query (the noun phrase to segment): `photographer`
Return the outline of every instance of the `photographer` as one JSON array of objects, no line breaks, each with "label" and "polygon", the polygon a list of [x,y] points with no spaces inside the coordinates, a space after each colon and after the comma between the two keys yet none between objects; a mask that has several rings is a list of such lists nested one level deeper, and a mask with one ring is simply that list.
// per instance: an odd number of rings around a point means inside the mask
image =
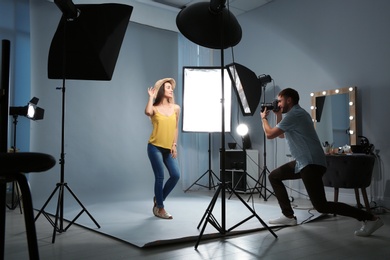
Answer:
[{"label": "photographer", "polygon": [[277,123],[275,127],[270,126],[267,119],[269,112],[266,107],[260,114],[264,131],[267,138],[272,139],[278,137],[285,138],[290,149],[291,154],[295,160],[285,164],[272,171],[269,176],[269,180],[273,188],[274,192],[282,211],[283,216],[268,222],[271,224],[290,225],[292,226],[297,224],[297,220],[295,216],[283,181],[285,180],[302,179],[309,197],[314,207],[318,212],[336,214],[351,217],[364,222],[360,230],[355,231],[355,235],[360,236],[368,236],[383,225],[383,221],[379,217],[375,216],[368,212],[343,203],[335,202],[328,202],[326,198],[322,177],[326,170],[326,158],[309,113],[300,107],[299,102],[299,96],[298,91],[288,88],[281,91],[278,95],[278,109],[273,110],[276,115],[276,119]]}]

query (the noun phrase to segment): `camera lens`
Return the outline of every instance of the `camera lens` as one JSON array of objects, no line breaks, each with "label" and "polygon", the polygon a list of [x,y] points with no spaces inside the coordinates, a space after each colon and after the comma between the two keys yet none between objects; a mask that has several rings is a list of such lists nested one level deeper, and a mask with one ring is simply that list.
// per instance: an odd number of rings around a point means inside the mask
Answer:
[{"label": "camera lens", "polygon": [[278,112],[279,111],[278,102],[277,100],[272,101],[274,102],[268,103],[262,103],[261,106],[261,112],[263,112],[266,107],[268,111],[271,110],[275,112]]}]

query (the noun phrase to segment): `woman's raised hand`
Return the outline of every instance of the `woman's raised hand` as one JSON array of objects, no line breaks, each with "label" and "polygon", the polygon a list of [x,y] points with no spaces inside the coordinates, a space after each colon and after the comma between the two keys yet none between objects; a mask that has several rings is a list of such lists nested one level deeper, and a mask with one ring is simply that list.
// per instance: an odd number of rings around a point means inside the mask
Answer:
[{"label": "woman's raised hand", "polygon": [[148,89],[148,93],[150,97],[154,97],[155,91],[154,87],[149,87]]}]

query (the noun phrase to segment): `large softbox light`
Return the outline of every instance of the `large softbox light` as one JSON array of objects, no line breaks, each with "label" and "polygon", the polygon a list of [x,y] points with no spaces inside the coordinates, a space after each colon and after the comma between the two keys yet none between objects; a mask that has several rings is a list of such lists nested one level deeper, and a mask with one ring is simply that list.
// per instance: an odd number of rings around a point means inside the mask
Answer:
[{"label": "large softbox light", "polygon": [[111,80],[119,53],[122,43],[133,8],[132,6],[117,4],[99,4],[97,5],[75,5],[79,11],[79,16],[72,21],[68,21],[66,17],[62,16],[56,32],[51,43],[48,61],[48,77],[51,79],[70,79],[93,80]]},{"label": "large softbox light", "polygon": [[244,116],[253,116],[259,104],[262,92],[262,86],[260,81],[255,73],[246,67],[237,63],[233,63],[226,66],[238,98],[242,112]]}]

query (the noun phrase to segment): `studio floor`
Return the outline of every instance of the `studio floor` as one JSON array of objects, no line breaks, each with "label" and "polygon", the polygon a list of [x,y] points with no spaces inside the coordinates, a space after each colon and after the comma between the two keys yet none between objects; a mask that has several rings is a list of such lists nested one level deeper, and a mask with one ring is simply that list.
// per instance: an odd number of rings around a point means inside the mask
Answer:
[{"label": "studio floor", "polygon": [[[386,225],[368,238],[355,237],[353,231],[360,228],[360,223],[356,220],[340,216],[320,216],[311,209],[310,201],[304,199],[293,201],[300,225],[292,227],[271,227],[277,236],[277,239],[254,218],[243,224],[238,232],[230,232],[225,236],[212,235],[219,232],[209,224],[196,250],[195,243],[200,234],[197,227],[212,197],[213,192],[190,192],[178,197],[174,197],[166,204],[172,207],[170,211],[174,218],[173,220],[156,219],[151,212],[152,201],[132,203],[130,209],[126,205],[112,215],[106,213],[117,207],[108,208],[92,206],[88,209],[102,227],[98,229],[86,215],[80,219],[79,224],[74,224],[65,232],[56,234],[56,241],[52,244],[53,228],[44,217],[39,217],[36,222],[40,255],[42,259],[140,259],[225,259],[303,259],[313,258],[320,259],[384,259],[390,252],[390,219],[389,214],[380,215]],[[23,216],[18,210],[7,210],[6,221],[6,245],[5,259],[28,259],[28,255]],[[254,201],[248,204],[254,207],[258,215],[267,223],[269,218],[279,217],[278,204],[272,196],[266,201],[254,195]],[[245,208],[239,209],[243,203],[233,198],[227,202],[226,220],[228,228],[234,223],[251,213]],[[216,202],[215,217],[219,219],[220,206]],[[241,196],[246,199],[248,195]]]}]

